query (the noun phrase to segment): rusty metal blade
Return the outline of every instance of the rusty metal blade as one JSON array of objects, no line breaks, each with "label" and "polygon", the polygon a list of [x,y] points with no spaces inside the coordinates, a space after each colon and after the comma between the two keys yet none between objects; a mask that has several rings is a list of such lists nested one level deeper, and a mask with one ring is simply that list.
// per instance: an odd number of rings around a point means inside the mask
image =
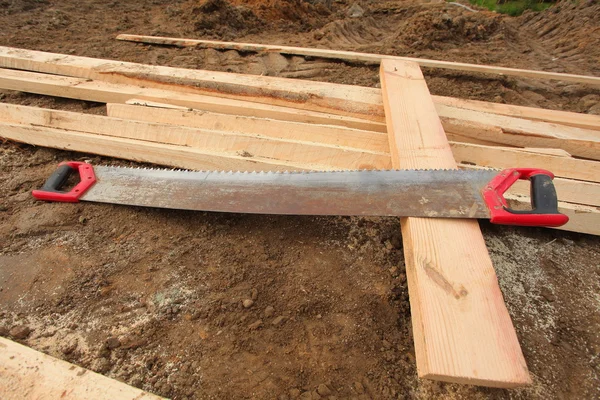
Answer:
[{"label": "rusty metal blade", "polygon": [[481,195],[481,190],[499,172],[491,170],[466,171],[454,170],[422,170],[303,172],[278,173],[268,172],[222,172],[218,171],[200,172],[96,166],[97,183],[80,200],[139,206],[223,212],[301,215],[338,215],[407,216],[457,218],[489,218],[489,214]]}]

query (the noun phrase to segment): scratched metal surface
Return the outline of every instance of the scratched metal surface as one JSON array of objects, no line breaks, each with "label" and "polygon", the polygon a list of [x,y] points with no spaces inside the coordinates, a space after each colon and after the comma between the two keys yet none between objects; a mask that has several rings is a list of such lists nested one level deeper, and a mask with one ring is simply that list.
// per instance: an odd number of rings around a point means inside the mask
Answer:
[{"label": "scratched metal surface", "polygon": [[480,194],[481,190],[499,172],[491,170],[470,171],[446,170],[347,171],[339,172],[292,172],[288,173],[256,172],[186,171],[154,169],[142,169],[96,166],[97,182],[80,200],[140,206],[221,212],[303,215],[421,216],[426,217],[489,218],[489,213]]}]

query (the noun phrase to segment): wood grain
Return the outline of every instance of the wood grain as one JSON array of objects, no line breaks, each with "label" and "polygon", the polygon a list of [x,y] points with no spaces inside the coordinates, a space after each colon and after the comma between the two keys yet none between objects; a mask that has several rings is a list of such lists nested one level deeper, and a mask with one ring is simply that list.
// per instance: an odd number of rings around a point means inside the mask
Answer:
[{"label": "wood grain", "polygon": [[[503,300],[492,263],[477,221],[415,218],[404,218],[401,222],[410,299],[418,373],[420,377],[445,381],[499,387],[516,387],[532,383],[511,320]],[[408,62],[383,60],[381,67],[381,78],[393,166],[397,168],[456,168],[456,164],[423,76],[417,64]]]},{"label": "wood grain", "polygon": [[519,148],[510,148],[495,146],[488,146],[473,144],[456,142],[452,142],[451,145],[455,160],[459,163],[472,164],[485,167],[502,168],[513,168],[518,167],[529,168],[543,168],[551,171],[558,177],[575,179],[585,181],[600,182],[600,163],[593,161],[573,158],[569,157],[538,153]]},{"label": "wood grain", "polygon": [[4,400],[20,400],[24,399],[51,400],[57,399],[72,400],[92,399],[97,400],[159,400],[163,398],[125,384],[121,382],[55,358],[4,338],[0,337],[0,397]]},{"label": "wood grain", "polygon": [[371,151],[389,153],[389,147],[387,134],[379,132],[367,131],[328,125],[319,125],[269,119],[217,113],[196,110],[160,108],[111,103],[106,105],[108,116],[124,119],[175,125],[228,132],[235,132],[254,135],[261,137],[328,145],[360,151]]},{"label": "wood grain", "polygon": [[19,124],[0,122],[0,137],[33,145],[100,155],[179,168],[195,170],[227,170],[252,171],[257,170],[270,171],[303,170],[306,169],[301,165],[256,157],[249,158],[232,154],[215,152],[174,145],[81,132]]},{"label": "wood grain", "polygon": [[308,123],[335,125],[353,128],[385,132],[385,124],[364,119],[287,107],[257,103],[249,101],[221,98],[212,96],[151,88],[129,84],[119,84],[89,79],[54,75],[24,71],[4,69],[0,68],[0,88],[53,96],[106,103],[124,103],[134,98],[147,101],[221,113]]},{"label": "wood grain", "polygon": [[301,86],[295,79],[240,74],[214,71],[177,68],[75,56],[29,50],[0,46],[0,67],[104,81],[112,83],[129,84],[153,88],[208,95],[272,105],[282,105],[299,109],[324,112],[333,112],[340,115],[360,115],[365,119],[376,120],[383,118],[383,110],[380,105],[376,105],[380,98],[378,89],[313,81],[303,81]]},{"label": "wood grain", "polygon": [[600,160],[600,131],[585,129],[546,122],[537,121],[451,107],[437,104],[436,109],[446,131],[462,135],[506,145],[525,147],[560,148],[575,156],[597,160]]},{"label": "wood grain", "polygon": [[312,169],[325,169],[329,168],[346,169],[386,169],[390,167],[389,154],[384,152],[374,152],[345,148],[338,146],[295,140],[289,140],[261,137],[240,132],[229,132],[138,121],[79,113],[0,103],[0,121],[16,124],[27,124],[40,127],[44,126],[72,131],[93,133],[107,136],[124,138],[189,147],[205,151],[249,158],[268,159],[291,165],[305,165]]},{"label": "wood grain", "polygon": [[441,105],[450,106],[456,108],[482,112],[533,120],[559,124],[587,129],[600,130],[600,116],[596,115],[554,110],[497,103],[438,96],[432,96],[436,105]]}]

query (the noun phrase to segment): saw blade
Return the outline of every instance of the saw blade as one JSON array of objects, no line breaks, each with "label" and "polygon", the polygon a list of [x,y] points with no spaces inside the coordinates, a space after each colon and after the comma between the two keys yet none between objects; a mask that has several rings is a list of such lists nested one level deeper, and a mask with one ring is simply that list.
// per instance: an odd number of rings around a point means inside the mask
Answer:
[{"label": "saw blade", "polygon": [[103,166],[94,166],[97,182],[79,200],[129,205],[177,209],[241,213],[304,215],[410,216],[415,217],[488,218],[490,214],[480,192],[498,172],[493,170],[464,171],[460,170],[410,170],[311,172],[256,172],[190,171],[155,169],[140,169]]}]

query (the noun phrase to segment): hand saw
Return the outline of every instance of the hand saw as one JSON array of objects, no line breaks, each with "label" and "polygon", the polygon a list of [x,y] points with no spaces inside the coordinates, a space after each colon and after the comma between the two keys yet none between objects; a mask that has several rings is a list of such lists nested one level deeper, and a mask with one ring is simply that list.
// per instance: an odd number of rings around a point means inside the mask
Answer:
[{"label": "hand saw", "polygon": [[[222,212],[301,215],[336,215],[465,218],[489,218],[492,223],[533,226],[559,226],[568,222],[568,217],[559,213],[552,172],[540,169],[517,168],[501,170],[413,170],[310,172],[259,172],[191,171],[94,166],[80,162],[65,162],[51,175],[41,189],[33,191],[33,197],[43,200],[67,202],[90,201],[138,206]],[[512,210],[503,195],[518,179],[530,180],[531,210]],[[69,191],[62,190],[70,176],[79,174],[79,182]]]}]

